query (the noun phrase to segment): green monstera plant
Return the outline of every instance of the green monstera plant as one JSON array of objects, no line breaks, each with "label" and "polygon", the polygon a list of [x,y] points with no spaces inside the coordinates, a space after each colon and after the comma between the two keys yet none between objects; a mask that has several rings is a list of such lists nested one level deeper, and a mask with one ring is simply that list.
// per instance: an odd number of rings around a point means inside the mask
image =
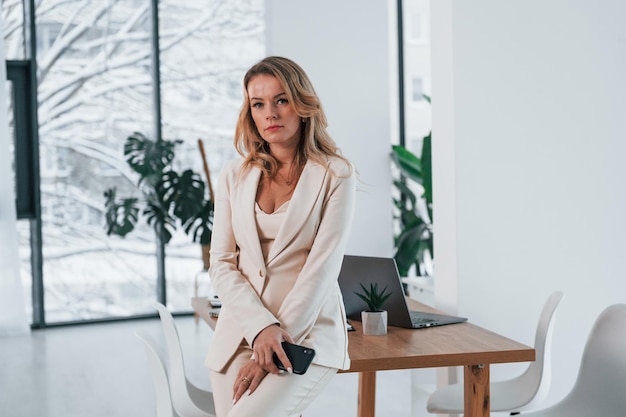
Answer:
[{"label": "green monstera plant", "polygon": [[115,188],[108,189],[104,192],[106,229],[108,235],[114,234],[123,237],[134,230],[141,213],[163,243],[168,244],[178,226],[182,226],[186,234],[191,236],[194,241],[206,246],[210,243],[213,219],[213,201],[206,197],[204,182],[199,174],[189,169],[179,173],[170,168],[175,155],[175,148],[182,140],[152,140],[140,133],[136,132],[127,138],[124,148],[124,155],[127,163],[139,176],[137,187],[142,191],[143,199],[131,197],[118,199]]},{"label": "green monstera plant", "polygon": [[[400,226],[399,232],[394,238],[395,259],[401,276],[407,276],[410,268],[415,264],[418,275],[428,275],[430,271],[427,265],[427,258],[433,259],[432,195],[431,140],[431,132],[423,140],[421,158],[414,154],[404,147],[397,145],[392,146],[391,158],[397,167],[399,174],[392,182],[398,191],[398,196],[394,198],[394,205],[397,213],[396,218]],[[420,184],[416,188],[415,184]]]}]

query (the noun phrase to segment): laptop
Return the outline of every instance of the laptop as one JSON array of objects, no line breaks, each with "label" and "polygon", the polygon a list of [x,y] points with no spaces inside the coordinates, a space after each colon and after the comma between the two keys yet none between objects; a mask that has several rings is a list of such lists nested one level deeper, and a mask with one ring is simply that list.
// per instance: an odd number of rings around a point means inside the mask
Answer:
[{"label": "laptop", "polygon": [[395,259],[391,258],[372,257],[345,255],[338,280],[343,297],[346,312],[348,319],[361,320],[360,312],[367,309],[367,304],[357,296],[355,292],[363,293],[360,283],[369,289],[370,283],[377,283],[380,291],[387,286],[387,291],[392,293],[381,308],[388,312],[388,325],[406,328],[423,328],[465,322],[468,318],[414,311],[408,309],[401,281],[398,272]]}]

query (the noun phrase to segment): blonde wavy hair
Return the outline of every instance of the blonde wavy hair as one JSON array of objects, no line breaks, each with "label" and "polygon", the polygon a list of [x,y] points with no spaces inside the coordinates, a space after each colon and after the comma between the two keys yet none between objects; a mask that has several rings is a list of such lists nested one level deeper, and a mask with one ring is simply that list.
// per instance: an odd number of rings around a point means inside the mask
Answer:
[{"label": "blonde wavy hair", "polygon": [[265,58],[250,68],[245,75],[243,81],[243,90],[244,98],[236,126],[234,144],[238,153],[245,158],[242,168],[258,166],[266,177],[273,178],[278,170],[278,162],[270,153],[269,146],[259,133],[252,117],[247,88],[252,78],[260,74],[270,75],[276,77],[284,88],[288,100],[296,112],[303,120],[301,130],[302,137],[299,143],[295,160],[296,168],[300,171],[309,159],[320,164],[328,169],[325,156],[334,156],[344,161],[351,168],[349,161],[341,155],[338,147],[327,131],[327,120],[320,101],[306,73],[298,64],[287,58],[275,56]]}]

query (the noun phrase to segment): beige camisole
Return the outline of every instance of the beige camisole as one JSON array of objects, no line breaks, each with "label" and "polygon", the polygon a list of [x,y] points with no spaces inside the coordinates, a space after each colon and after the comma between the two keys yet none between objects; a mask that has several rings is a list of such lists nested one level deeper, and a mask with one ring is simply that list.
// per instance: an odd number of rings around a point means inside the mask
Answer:
[{"label": "beige camisole", "polygon": [[270,214],[264,212],[256,202],[255,205],[255,214],[257,229],[260,240],[262,252],[265,260],[266,260],[285,216],[290,201],[285,201],[280,207]]}]

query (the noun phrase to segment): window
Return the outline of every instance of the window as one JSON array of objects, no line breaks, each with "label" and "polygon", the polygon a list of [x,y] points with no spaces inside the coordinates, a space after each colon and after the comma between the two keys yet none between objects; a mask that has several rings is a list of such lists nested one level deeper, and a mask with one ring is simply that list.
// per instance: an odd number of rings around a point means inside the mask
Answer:
[{"label": "window", "polygon": [[[39,158],[38,166],[29,168],[30,172],[41,170],[41,241],[31,254],[28,234],[24,234],[20,256],[41,256],[46,324],[142,315],[153,312],[151,306],[161,285],[166,285],[169,307],[188,311],[194,276],[202,267],[200,247],[182,233],[168,245],[165,263],[165,284],[160,283],[156,255],[156,239],[151,227],[143,224],[125,238],[107,236],[104,227],[104,190],[112,186],[125,196],[141,196],[136,179],[124,160],[123,145],[127,137],[137,130],[153,138],[157,117],[157,108],[163,108],[160,120],[164,139],[181,138],[183,143],[176,153],[176,165],[200,171],[201,162],[196,139],[203,138],[212,172],[217,175],[223,162],[232,156],[232,135],[241,97],[241,79],[246,68],[264,55],[263,1],[225,2],[210,0],[158,0],[159,18],[160,67],[154,70],[152,57],[154,29],[152,7],[156,0],[133,0],[121,2],[104,2],[96,0],[67,0],[50,7],[48,2],[35,2],[36,24]],[[11,57],[28,62],[24,49],[23,9],[20,0],[2,2],[7,50],[16,51]],[[30,272],[30,259],[22,259],[25,271]]]},{"label": "window", "polygon": [[[400,131],[399,140],[400,144],[417,156],[421,157],[424,142],[424,138],[430,135],[431,125],[431,117],[429,100],[424,96],[430,97],[430,52],[429,33],[430,0],[398,0],[399,49],[400,109]],[[403,269],[408,269],[408,274],[424,274],[431,275],[433,271],[433,263],[428,246],[432,241],[432,234],[429,234],[430,243],[426,243],[426,247],[422,246],[415,255],[416,265],[404,265]],[[404,231],[411,234],[410,226],[405,228],[408,224],[403,221],[406,217],[398,209],[394,215],[394,230],[396,238]],[[419,197],[416,212],[414,207],[407,206],[410,211],[423,219],[429,219],[428,203]],[[418,196],[423,193],[423,187],[414,182],[410,182],[406,184]],[[412,256],[410,246],[408,255],[406,245],[400,258]],[[396,197],[401,197],[401,190],[395,189]]]},{"label": "window", "polygon": [[25,59],[24,21],[24,8],[21,0],[1,0],[3,25],[5,45],[5,58],[8,60],[21,60]]},{"label": "window", "polygon": [[[429,28],[430,0],[403,0],[401,10],[403,31],[404,35],[400,42],[402,54],[402,73],[404,98],[401,108],[404,134],[403,143],[413,152],[419,155],[422,147],[412,148],[412,144],[421,143],[421,139],[417,142],[408,138],[422,138],[428,134],[431,128],[430,109],[429,103],[424,99],[424,95],[430,96],[430,45],[427,34]],[[418,28],[421,35],[421,42],[414,42]]]},{"label": "window", "polygon": [[402,5],[403,29],[400,42],[403,60],[403,65],[401,69],[404,98],[400,106],[402,117],[403,144],[410,145],[406,138],[415,137],[422,138],[430,132],[430,104],[424,99],[424,95],[430,96],[430,43],[427,36],[422,37],[422,42],[416,43],[412,34],[415,26],[414,21],[418,18],[423,35],[429,26],[430,0],[401,0]]}]

